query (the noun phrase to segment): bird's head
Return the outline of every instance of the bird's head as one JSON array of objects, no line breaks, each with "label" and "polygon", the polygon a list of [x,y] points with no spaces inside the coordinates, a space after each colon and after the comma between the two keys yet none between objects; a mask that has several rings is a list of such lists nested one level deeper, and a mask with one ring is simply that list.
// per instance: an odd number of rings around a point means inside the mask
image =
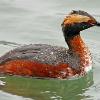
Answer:
[{"label": "bird's head", "polygon": [[63,22],[61,26],[62,26],[62,28],[65,38],[69,38],[79,34],[80,32],[81,31],[89,28],[93,26],[100,26],[100,23],[97,22],[94,17],[91,16],[91,15],[84,11],[78,10],[80,11],[74,11],[74,10],[67,16],[66,17]]}]

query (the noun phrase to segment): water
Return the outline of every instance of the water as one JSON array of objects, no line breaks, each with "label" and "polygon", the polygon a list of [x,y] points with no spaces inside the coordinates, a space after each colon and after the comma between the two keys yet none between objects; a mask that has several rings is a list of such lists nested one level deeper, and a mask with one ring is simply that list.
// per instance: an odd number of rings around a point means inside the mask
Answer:
[{"label": "water", "polygon": [[[86,11],[90,13],[99,21],[100,21],[100,1],[98,0],[93,1],[89,0],[37,0],[0,0],[0,55],[2,55],[8,51],[14,48],[24,44],[39,43],[48,43],[46,44],[65,46],[67,47],[65,42],[63,36],[61,29],[61,26],[60,26],[65,15],[69,13],[72,9],[76,9],[76,10],[80,9]],[[78,79],[70,80],[58,80],[50,79],[52,80],[44,79],[25,78],[13,76],[8,76],[0,78],[0,100],[100,100],[100,77],[99,79],[100,73],[99,74],[100,66],[99,68],[100,62],[100,41],[99,43],[100,37],[100,28],[94,27],[92,28],[81,32],[83,38],[84,38],[90,49],[93,57],[93,68],[94,66],[93,72],[88,73],[86,76]]]}]

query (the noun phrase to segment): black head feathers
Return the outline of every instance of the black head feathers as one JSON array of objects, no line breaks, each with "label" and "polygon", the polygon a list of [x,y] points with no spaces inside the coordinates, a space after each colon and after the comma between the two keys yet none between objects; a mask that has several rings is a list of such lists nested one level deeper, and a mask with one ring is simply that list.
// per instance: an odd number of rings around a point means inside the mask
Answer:
[{"label": "black head feathers", "polygon": [[80,10],[76,11],[74,10],[67,16],[66,16],[62,24],[62,28],[64,35],[64,36],[66,39],[77,35],[81,32],[80,31],[87,29],[93,26],[97,26],[95,25],[100,26],[100,23],[97,22],[94,17],[91,16],[91,15],[84,11]]},{"label": "black head feathers", "polygon": [[90,18],[95,20],[95,18],[86,12],[81,10],[75,11],[77,10],[71,10],[73,11],[69,14],[76,14],[85,16],[90,17]]}]

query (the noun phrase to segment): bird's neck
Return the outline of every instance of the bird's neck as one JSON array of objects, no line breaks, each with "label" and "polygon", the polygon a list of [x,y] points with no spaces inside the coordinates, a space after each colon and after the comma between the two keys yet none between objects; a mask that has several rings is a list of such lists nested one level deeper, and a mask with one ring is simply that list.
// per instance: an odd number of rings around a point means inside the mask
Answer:
[{"label": "bird's neck", "polygon": [[80,60],[80,64],[84,67],[86,66],[90,66],[92,63],[91,56],[90,52],[88,48],[83,41],[80,35],[81,34],[77,35],[73,37],[66,40],[67,43],[69,48],[69,52],[70,52],[78,56]]},{"label": "bird's neck", "polygon": [[81,54],[79,53],[83,54],[85,52],[89,52],[88,48],[87,47],[83,41],[80,35],[81,34],[77,35],[73,37],[67,39],[66,41],[68,45],[70,51],[74,52],[78,54]]}]

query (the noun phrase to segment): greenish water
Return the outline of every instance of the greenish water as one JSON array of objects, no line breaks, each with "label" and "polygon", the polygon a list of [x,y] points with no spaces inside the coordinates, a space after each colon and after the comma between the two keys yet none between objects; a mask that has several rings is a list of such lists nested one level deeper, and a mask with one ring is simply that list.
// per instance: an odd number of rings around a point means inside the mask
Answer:
[{"label": "greenish water", "polygon": [[[62,31],[61,30],[61,24],[63,20],[64,17],[72,10],[78,10],[78,9],[86,11],[90,13],[99,21],[100,21],[100,0],[93,0],[95,1],[87,0],[0,0],[0,56],[13,49],[21,45],[26,44],[42,43],[54,45],[63,46],[67,48],[67,46],[64,40]],[[89,47],[91,51],[93,59],[93,72],[88,73],[86,76],[78,79],[69,80],[45,79],[24,78],[16,76],[5,76],[4,78],[0,78],[0,100],[100,100],[100,77],[99,79],[100,73],[100,28],[96,27],[91,28],[80,33],[84,39],[86,43]],[[3,82],[5,82],[5,85],[3,85]]]},{"label": "greenish water", "polygon": [[88,88],[90,86],[93,84],[93,73],[91,72],[89,73],[84,77],[78,79],[68,80],[51,79],[41,79],[29,78],[25,78],[14,76],[6,76],[6,78],[0,79],[5,82],[6,82],[6,85],[0,87],[1,89],[2,90],[9,93],[21,96],[28,98],[31,98],[35,100],[78,100],[86,98],[87,97],[83,94]]}]

